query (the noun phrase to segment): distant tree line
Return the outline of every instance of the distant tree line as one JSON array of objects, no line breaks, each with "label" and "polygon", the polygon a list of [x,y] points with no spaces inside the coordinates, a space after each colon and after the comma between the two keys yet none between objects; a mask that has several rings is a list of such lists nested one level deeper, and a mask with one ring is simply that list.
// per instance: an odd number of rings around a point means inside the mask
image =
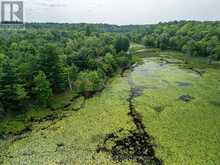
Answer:
[{"label": "distant tree line", "polygon": [[101,32],[109,32],[124,33],[128,33],[132,32],[141,31],[145,30],[148,26],[149,25],[124,25],[118,26],[120,25],[101,24],[91,24],[81,23],[77,24],[65,23],[59,24],[61,23],[26,23],[25,25],[26,29],[49,29],[58,30],[65,27],[65,30],[84,31],[86,31],[88,28],[92,30],[91,31],[100,33]]}]

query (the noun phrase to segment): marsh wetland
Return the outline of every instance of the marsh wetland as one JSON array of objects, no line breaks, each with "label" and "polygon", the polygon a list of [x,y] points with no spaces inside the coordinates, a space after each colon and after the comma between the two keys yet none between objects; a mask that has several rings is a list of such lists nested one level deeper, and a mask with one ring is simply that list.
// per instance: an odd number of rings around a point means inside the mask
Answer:
[{"label": "marsh wetland", "polygon": [[[72,100],[73,94],[69,93],[65,96],[66,102],[63,107],[65,110],[58,114],[59,110],[54,111],[41,115],[45,117],[38,119],[30,117],[31,125],[27,128],[13,136],[6,137],[1,137],[0,164],[30,164],[34,165],[45,164],[144,164],[161,165],[159,164],[172,165],[216,165],[220,163],[220,78],[220,63],[215,63],[212,65],[207,65],[206,59],[201,58],[191,59],[187,62],[183,55],[177,52],[168,52],[142,50],[140,53],[144,62],[127,71],[122,75],[117,75],[110,79],[103,91],[88,99],[80,98]],[[9,126],[11,121],[6,121]]]}]

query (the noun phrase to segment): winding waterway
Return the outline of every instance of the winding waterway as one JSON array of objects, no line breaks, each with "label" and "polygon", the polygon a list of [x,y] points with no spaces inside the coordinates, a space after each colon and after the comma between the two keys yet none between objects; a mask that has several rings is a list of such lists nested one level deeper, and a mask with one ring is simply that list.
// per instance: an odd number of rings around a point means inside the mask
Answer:
[{"label": "winding waterway", "polygon": [[124,76],[119,76],[112,78],[104,91],[98,95],[85,101],[85,105],[78,111],[74,112],[70,111],[68,116],[54,123],[43,129],[34,129],[25,136],[15,140],[6,142],[1,146],[0,159],[0,164],[29,164],[35,165],[43,164],[111,164],[115,163],[132,164],[186,164],[197,165],[216,164],[220,163],[220,89],[220,73],[219,69],[211,68],[207,68],[202,76],[191,69],[184,69],[180,66],[184,61],[178,60],[169,63],[158,58],[145,58],[143,64],[124,74]]}]

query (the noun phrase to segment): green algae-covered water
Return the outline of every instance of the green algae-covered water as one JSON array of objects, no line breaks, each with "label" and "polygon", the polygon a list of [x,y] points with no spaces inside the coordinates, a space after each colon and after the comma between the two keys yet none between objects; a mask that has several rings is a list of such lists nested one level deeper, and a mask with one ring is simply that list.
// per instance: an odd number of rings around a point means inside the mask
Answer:
[{"label": "green algae-covered water", "polygon": [[85,104],[80,111],[74,112],[69,111],[67,117],[41,129],[33,129],[31,133],[15,140],[2,141],[0,155],[0,164],[29,164],[33,165],[64,164],[147,164],[184,165],[215,165],[220,164],[220,69],[217,67],[203,67],[202,74],[194,69],[185,69],[183,60],[170,59],[165,61],[160,57],[152,57],[150,58],[145,58],[143,64],[124,74],[123,78],[119,76],[112,78],[104,91],[92,98],[85,101]]}]

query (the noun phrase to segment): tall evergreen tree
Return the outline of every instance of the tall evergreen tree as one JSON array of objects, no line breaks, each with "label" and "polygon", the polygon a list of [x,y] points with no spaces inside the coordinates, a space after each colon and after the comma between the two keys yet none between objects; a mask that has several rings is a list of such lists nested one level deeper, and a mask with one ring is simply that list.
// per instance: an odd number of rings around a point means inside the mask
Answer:
[{"label": "tall evergreen tree", "polygon": [[39,103],[45,106],[46,105],[47,105],[49,97],[52,95],[52,90],[51,90],[49,81],[46,79],[46,75],[43,73],[45,72],[39,71],[37,75],[34,78],[34,82],[33,80],[34,85],[33,89],[33,93]]},{"label": "tall evergreen tree", "polygon": [[59,90],[63,90],[65,87],[63,78],[62,73],[63,72],[61,63],[59,55],[59,51],[57,45],[53,44],[47,44],[46,47],[45,45],[41,51],[38,63],[38,69],[43,71],[45,74],[50,83],[53,90],[55,91]]}]

